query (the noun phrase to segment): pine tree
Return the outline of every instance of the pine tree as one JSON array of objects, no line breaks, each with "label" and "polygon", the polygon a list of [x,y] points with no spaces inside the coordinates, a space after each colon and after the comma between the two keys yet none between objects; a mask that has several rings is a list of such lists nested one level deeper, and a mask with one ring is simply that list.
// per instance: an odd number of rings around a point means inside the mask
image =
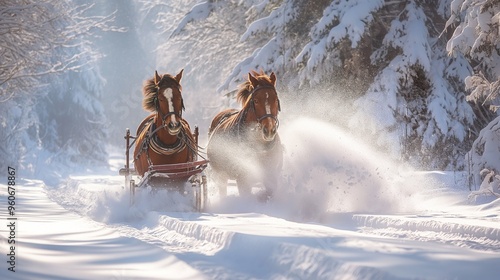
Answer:
[{"label": "pine tree", "polygon": [[[190,8],[186,4],[173,1],[165,4],[154,5],[143,2],[144,7],[148,7],[148,18],[152,20],[152,26],[158,29],[152,36],[158,38],[155,51],[157,69],[161,72],[174,72],[184,68],[183,89],[183,96],[186,106],[184,117],[193,124],[203,123],[219,109],[223,104],[227,103],[222,96],[214,98],[218,86],[216,81],[220,81],[229,73],[236,62],[242,55],[250,51],[248,44],[239,42],[240,36],[244,31],[245,21],[245,11],[254,1],[215,1],[211,0],[196,4]],[[192,108],[202,109],[194,113]],[[150,32],[155,31],[150,28]]]},{"label": "pine tree", "polygon": [[[382,47],[375,52],[372,58],[377,65],[387,65],[378,75],[365,96],[360,98],[356,103],[358,109],[355,117],[351,123],[352,127],[367,126],[369,130],[378,135],[379,143],[392,148],[394,155],[403,154],[403,158],[423,167],[438,168],[443,169],[463,166],[462,155],[465,153],[468,127],[472,125],[472,110],[465,100],[464,92],[460,90],[460,83],[452,82],[463,78],[463,67],[467,67],[466,61],[455,61],[445,55],[443,41],[438,39],[435,31],[432,35],[426,26],[428,21],[439,19],[443,15],[431,14],[432,6],[423,7],[409,0],[399,16],[392,21],[389,31],[384,38]],[[364,113],[370,116],[376,116],[375,121],[371,123]],[[448,157],[436,157],[436,153],[450,156]],[[380,112],[386,105],[388,108]]]},{"label": "pine tree", "polygon": [[[452,54],[459,52],[464,54],[471,62],[474,66],[474,74],[466,78],[466,88],[472,91],[467,99],[495,111],[497,110],[500,103],[500,8],[498,0],[454,0],[452,3],[452,14],[447,23],[447,27],[456,25],[452,38],[448,42],[447,50]],[[486,119],[486,122],[491,121],[491,119]]]},{"label": "pine tree", "polygon": [[[363,55],[358,52],[357,48],[362,46],[363,40],[366,36],[372,23],[375,19],[374,14],[383,7],[384,0],[369,1],[369,2],[358,0],[354,1],[340,0],[331,1],[329,6],[325,8],[322,16],[314,26],[310,29],[310,40],[297,56],[296,61],[305,65],[300,72],[301,81],[306,81],[312,85],[323,83],[328,80],[330,76],[348,76],[351,74],[360,75],[359,70],[352,69],[352,65],[357,68],[362,60],[356,61],[356,58],[360,58]],[[350,51],[356,52],[350,56]],[[343,73],[346,70],[351,73]]]},{"label": "pine tree", "polygon": [[478,186],[481,182],[481,171],[486,168],[500,174],[500,117],[497,110],[500,103],[500,6],[499,0],[488,0],[484,1],[472,0],[454,0],[451,4],[452,14],[447,22],[446,26],[454,31],[448,42],[447,48],[451,55],[457,56],[464,55],[474,67],[474,72],[465,78],[466,89],[471,92],[466,99],[472,102],[477,116],[476,131],[482,129],[466,157],[470,185]]},{"label": "pine tree", "polygon": [[90,69],[86,68],[79,72],[70,72],[50,78],[52,83],[47,89],[46,97],[38,101],[34,109],[38,114],[39,121],[36,126],[41,141],[40,148],[49,153],[48,158],[38,158],[39,170],[35,170],[36,173],[44,172],[44,166],[62,166],[70,171],[74,166],[78,171],[85,167],[93,167],[97,168],[106,166],[107,158],[107,152],[106,148],[107,136],[104,109],[100,101],[104,82],[97,69]]},{"label": "pine tree", "polygon": [[[285,46],[290,36],[286,31],[294,32],[286,28],[299,18],[299,4],[292,1],[282,1],[270,2],[265,7],[262,3],[250,7],[246,13],[248,22],[251,22],[241,36],[239,41],[253,46],[255,48],[251,55],[242,60],[234,66],[231,73],[219,89],[220,90],[226,90],[234,87],[251,71],[257,69],[261,70],[267,73],[274,72],[283,79],[286,72],[285,65],[292,65],[294,46]],[[264,12],[267,16],[259,18]]]},{"label": "pine tree", "polygon": [[[195,7],[180,24],[176,34],[188,36],[194,30],[200,34],[211,34],[225,38],[224,33],[213,30],[214,18],[221,17],[234,20],[234,14],[245,15],[246,23],[244,30],[233,29],[232,38],[239,38],[240,42],[228,43],[230,47],[238,51],[239,57],[229,54],[225,60],[224,70],[213,76],[215,81],[223,79],[218,90],[231,90],[250,68],[276,72],[279,78],[278,85],[285,85],[289,92],[290,102],[313,98],[313,93],[328,101],[333,96],[344,101],[343,108],[356,99],[353,116],[349,123],[352,131],[365,135],[371,133],[379,145],[398,158],[403,157],[422,167],[443,169],[463,166],[463,156],[471,145],[470,129],[474,120],[471,108],[465,99],[463,79],[473,70],[463,56],[450,57],[446,55],[444,38],[439,37],[449,13],[449,0],[433,1],[400,0],[394,1],[329,0],[312,1],[278,1],[246,2],[228,1],[221,4],[217,1],[209,1],[202,5],[220,5],[195,18]],[[214,66],[198,60],[195,67],[201,68]],[[197,44],[206,45],[203,36],[199,35]],[[232,66],[228,75],[224,76],[228,65]],[[212,29],[203,27],[211,22]],[[338,120],[332,115],[329,120]],[[240,22],[235,19],[233,26]]]}]

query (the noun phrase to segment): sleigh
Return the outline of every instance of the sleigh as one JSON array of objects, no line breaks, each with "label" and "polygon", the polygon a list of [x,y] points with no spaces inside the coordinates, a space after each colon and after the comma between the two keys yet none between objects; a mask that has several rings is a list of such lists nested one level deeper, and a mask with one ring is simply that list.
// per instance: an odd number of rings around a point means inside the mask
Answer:
[{"label": "sleigh", "polygon": [[[194,209],[199,212],[203,211],[207,203],[207,179],[204,170],[208,164],[208,160],[195,160],[191,162],[179,163],[171,164],[149,165],[148,170],[141,177],[132,165],[130,165],[130,150],[134,145],[137,137],[130,134],[130,129],[127,128],[125,137],[126,143],[126,148],[125,155],[126,159],[124,167],[119,170],[119,174],[125,177],[125,186],[129,188],[130,192],[130,203],[134,205],[134,201],[137,189],[144,189],[148,187],[156,190],[161,189],[178,192],[185,195],[190,194],[194,195]],[[199,132],[196,126],[194,132],[196,146],[198,143],[198,138]],[[191,190],[186,190],[185,187],[187,185],[191,186]],[[139,181],[137,183],[134,177],[138,177]]]}]

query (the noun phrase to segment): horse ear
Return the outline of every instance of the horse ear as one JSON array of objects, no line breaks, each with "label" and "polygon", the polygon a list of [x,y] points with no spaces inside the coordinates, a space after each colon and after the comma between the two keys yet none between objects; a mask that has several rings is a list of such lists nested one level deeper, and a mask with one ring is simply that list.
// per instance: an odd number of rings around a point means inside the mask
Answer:
[{"label": "horse ear", "polygon": [[274,86],[276,85],[276,76],[274,72],[273,71],[270,75],[270,79]]},{"label": "horse ear", "polygon": [[253,77],[251,73],[248,74],[248,79],[251,83],[254,88],[257,87],[258,83],[259,84],[258,80],[254,77]]},{"label": "horse ear", "polygon": [[179,83],[180,83],[182,77],[183,71],[185,69],[181,69],[181,71],[175,76],[175,80]]},{"label": "horse ear", "polygon": [[155,85],[158,85],[161,79],[161,78],[158,74],[156,70],[155,69],[154,80]]}]

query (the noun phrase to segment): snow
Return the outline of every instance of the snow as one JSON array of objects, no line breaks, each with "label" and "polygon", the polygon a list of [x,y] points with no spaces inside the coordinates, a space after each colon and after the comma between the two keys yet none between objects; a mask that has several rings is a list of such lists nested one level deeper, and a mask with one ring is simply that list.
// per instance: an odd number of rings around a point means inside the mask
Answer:
[{"label": "snow", "polygon": [[[171,275],[169,279],[184,279],[200,276],[198,272],[172,255],[151,244],[146,243],[140,240],[124,236],[116,232],[112,227],[93,221],[88,217],[81,216],[67,210],[49,199],[41,182],[25,180],[22,185],[17,187],[18,209],[16,252],[17,259],[16,272],[8,271],[5,265],[0,274],[1,279],[108,279],[112,277],[116,279],[131,278],[164,279],[163,275]],[[1,252],[8,252],[7,242],[2,242]],[[6,212],[2,210],[2,220],[6,220]],[[2,226],[2,236],[5,236],[6,229]],[[2,185],[2,191],[6,186]]]},{"label": "snow", "polygon": [[180,21],[178,25],[173,32],[171,36],[174,36],[180,34],[181,30],[186,27],[187,24],[193,21],[199,21],[205,19],[209,16],[211,12],[219,6],[217,2],[215,3],[214,3],[210,1],[205,1],[207,2],[202,2],[193,6],[190,12]]},{"label": "snow", "polygon": [[[46,185],[40,180],[17,179],[16,206],[16,272],[9,272],[5,261],[0,274],[0,279],[496,279],[500,270],[500,200],[485,196],[470,202],[467,197],[469,193],[465,188],[465,174],[448,172],[416,172],[395,164],[339,128],[325,122],[305,117],[287,119],[285,114],[280,131],[286,150],[283,183],[275,199],[266,205],[249,198],[242,198],[230,192],[227,200],[220,201],[214,191],[209,194],[211,205],[207,212],[199,213],[186,210],[181,194],[173,198],[160,191],[153,195],[140,190],[134,205],[130,205],[128,190],[123,185],[124,179],[116,174],[118,167],[123,164],[123,157],[115,152],[110,162],[111,170],[92,175],[75,175],[57,185]],[[6,184],[1,184],[1,201],[6,201]],[[8,242],[0,242],[0,252],[8,252]],[[8,236],[8,227],[1,226],[1,236]],[[6,223],[7,211],[0,211],[1,219]]]},{"label": "snow", "polygon": [[[472,108],[464,100],[465,93],[463,87],[456,87],[452,82],[455,78],[466,79],[468,67],[460,63],[461,58],[454,61],[443,51],[441,42],[430,35],[431,31],[425,28],[428,18],[421,7],[411,0],[405,7],[404,11],[392,21],[389,30],[384,38],[383,45],[371,55],[371,61],[375,65],[388,58],[392,48],[399,49],[400,53],[393,57],[387,67],[379,72],[365,94],[353,103],[356,111],[349,124],[352,130],[361,130],[361,134],[370,133],[376,138],[377,144],[390,150],[395,158],[407,153],[406,149],[416,134],[421,148],[411,154],[415,158],[420,151],[424,154],[428,152],[438,150],[442,152],[440,145],[445,145],[452,156],[451,163],[440,163],[438,158],[426,163],[430,168],[450,169],[464,165],[463,158],[458,151],[458,145],[445,144],[457,140],[461,142],[465,141],[468,131],[473,122]],[[425,97],[417,97],[418,89],[426,91]],[[417,119],[420,114],[424,116],[425,121]],[[422,86],[422,80],[430,84]],[[402,92],[410,92],[405,96]],[[421,161],[427,161],[422,156]]]},{"label": "snow", "polygon": [[[76,124],[51,120],[45,134],[32,141],[28,129],[42,117],[21,108],[33,108],[34,99],[25,100],[23,95],[23,102],[9,103],[7,116],[13,121],[27,115],[22,124],[0,117],[0,124],[6,131],[20,124],[22,135],[5,145],[4,150],[23,149],[24,158],[11,155],[2,161],[6,165],[17,162],[20,173],[16,179],[15,220],[8,213],[8,179],[0,176],[0,237],[0,253],[4,256],[0,270],[0,279],[497,279],[500,272],[500,168],[496,165],[499,157],[499,117],[483,129],[468,156],[470,172],[416,171],[399,162],[395,163],[365,143],[367,136],[357,138],[332,123],[304,116],[347,118],[336,113],[340,108],[324,100],[317,102],[311,98],[299,105],[283,97],[284,112],[280,114],[280,135],[285,148],[283,176],[273,200],[264,205],[255,199],[238,197],[231,181],[227,199],[220,199],[211,187],[209,196],[210,204],[204,213],[192,212],[192,200],[180,194],[147,189],[138,191],[133,203],[122,178],[116,174],[125,161],[121,151],[111,150],[110,169],[83,173],[82,161],[67,167],[71,158],[91,152],[85,143],[70,139],[64,149],[56,149],[60,137],[72,137],[67,133],[52,135],[59,125]],[[380,9],[395,1],[332,1],[311,29],[304,46],[299,42],[287,43],[287,25],[294,25],[299,14],[291,1],[262,0],[238,1],[200,1],[182,18],[188,4],[136,2],[144,21],[157,18],[153,28],[145,23],[140,38],[148,51],[156,50],[159,69],[187,69],[186,89],[203,87],[199,95],[188,95],[195,90],[186,90],[186,98],[204,106],[188,113],[208,122],[210,113],[222,105],[212,92],[218,82],[223,81],[218,91],[234,88],[239,78],[253,69],[293,72],[296,65],[301,65],[300,83],[320,84],[340,65],[338,43],[348,39],[355,50]],[[463,80],[473,72],[460,53],[454,53],[461,59],[447,60],[427,26],[430,21],[422,5],[409,0],[404,11],[392,21],[382,47],[371,56],[373,65],[386,61],[388,65],[377,76],[364,97],[355,101],[357,111],[349,123],[351,131],[378,133],[374,142],[400,156],[398,143],[402,133],[396,113],[404,115],[407,104],[400,96],[401,87],[413,84],[412,66],[421,65],[432,89],[426,101],[432,121],[418,128],[427,145],[442,141],[441,134],[464,139],[467,125],[473,122],[471,108],[461,105],[462,96],[447,80]],[[453,22],[462,11],[467,20],[456,28],[454,37],[448,42],[448,51],[480,51],[471,57],[490,64],[492,74],[499,68],[498,54],[487,56],[481,51],[488,42],[489,23],[498,19],[499,13],[491,18],[478,7],[460,10],[474,0],[446,0],[439,3],[438,13],[453,13],[447,25]],[[103,107],[93,97],[106,96],[101,89],[103,77],[95,70],[84,76],[77,74],[50,81],[57,101],[63,97],[57,90],[64,84],[70,84],[73,94],[67,98],[94,117],[102,114]],[[166,42],[160,39],[178,36],[191,25],[201,22],[209,29],[194,36],[197,45],[183,37],[186,44]],[[122,112],[120,122],[133,112],[139,94],[111,104],[109,110]],[[10,251],[16,253],[15,273],[9,270]],[[232,28],[217,28],[223,23],[240,16]],[[37,151],[42,144],[60,151],[54,154],[45,149]],[[300,115],[292,115],[286,105],[299,108]],[[402,49],[401,53],[390,55],[391,48]],[[98,120],[84,116],[84,120],[95,124]],[[464,82],[469,86],[478,81],[470,78]],[[31,170],[34,180],[22,176]],[[92,91],[93,98],[78,93]],[[205,51],[197,56],[196,46]],[[451,12],[447,11],[444,4],[451,4]],[[245,19],[248,27],[238,26]],[[105,138],[92,134],[90,138]]]},{"label": "snow", "polygon": [[315,76],[320,76],[325,75],[329,71],[316,71],[321,67],[329,53],[334,51],[337,44],[342,40],[346,39],[350,40],[352,48],[356,48],[367,28],[373,20],[372,14],[383,6],[383,1],[377,0],[367,2],[365,1],[341,1],[334,1],[324,10],[323,15],[319,20],[312,28],[310,34],[311,41],[307,43],[295,59],[295,63],[305,63],[307,72],[303,70],[301,75],[303,78],[307,77],[311,84],[319,84],[320,81],[316,80]]},{"label": "snow", "polygon": [[497,160],[500,156],[500,117],[497,117],[481,131],[478,138],[474,141],[472,149],[467,153],[466,157],[469,161],[468,167],[474,180],[478,185],[481,180],[480,175],[485,168],[494,171],[498,174],[500,171],[500,162]]}]

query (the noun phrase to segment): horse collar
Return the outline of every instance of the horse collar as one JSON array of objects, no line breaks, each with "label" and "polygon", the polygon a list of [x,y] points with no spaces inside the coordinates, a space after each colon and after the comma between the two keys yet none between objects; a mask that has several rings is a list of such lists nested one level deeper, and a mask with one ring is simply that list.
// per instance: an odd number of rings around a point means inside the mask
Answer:
[{"label": "horse collar", "polygon": [[162,142],[159,138],[156,132],[157,132],[159,128],[156,128],[156,124],[154,122],[151,124],[149,136],[150,137],[149,146],[155,153],[160,154],[167,155],[171,155],[180,152],[186,148],[186,141],[182,139],[186,136],[181,129],[180,135],[177,139],[173,144],[168,145]]}]

